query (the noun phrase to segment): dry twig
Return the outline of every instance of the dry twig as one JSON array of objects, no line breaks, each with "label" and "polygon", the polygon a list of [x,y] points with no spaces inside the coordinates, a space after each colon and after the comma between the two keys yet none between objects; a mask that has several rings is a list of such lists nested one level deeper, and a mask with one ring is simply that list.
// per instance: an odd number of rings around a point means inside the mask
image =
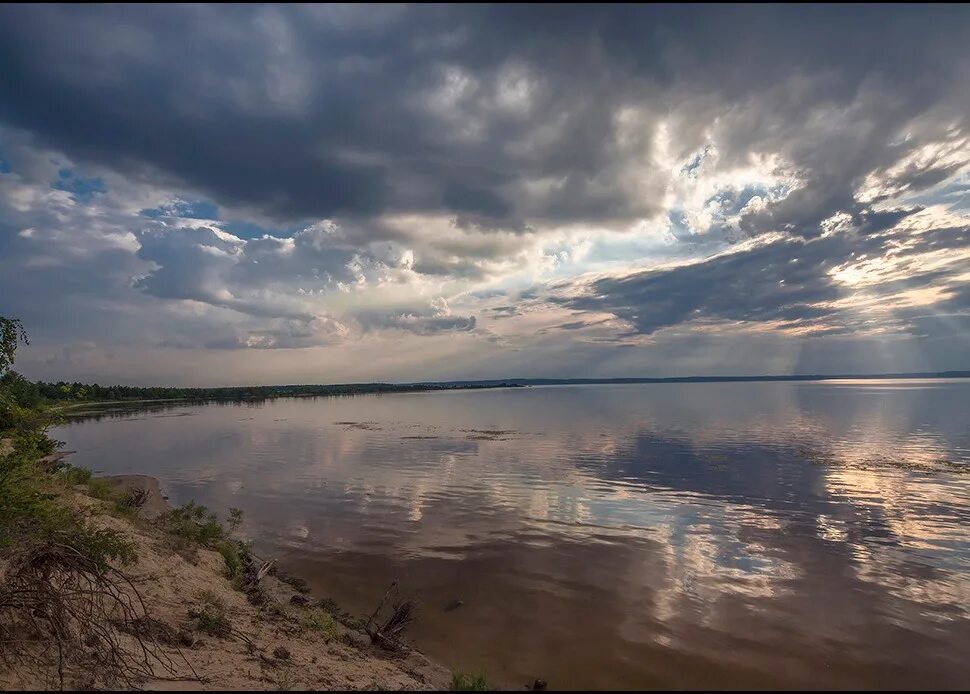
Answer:
[{"label": "dry twig", "polygon": [[158,644],[159,627],[151,618],[134,581],[125,573],[107,564],[90,558],[76,548],[55,542],[46,542],[11,557],[0,591],[0,657],[9,662],[26,662],[56,674],[56,687],[63,689],[71,676],[77,681],[96,672],[102,686],[131,688],[142,680],[175,675],[174,663]]},{"label": "dry twig", "polygon": [[[402,639],[403,633],[409,624],[414,621],[416,609],[414,601],[408,600],[401,600],[398,593],[398,581],[393,581],[375,610],[369,618],[364,628],[372,642],[387,650],[397,651],[405,648]],[[393,591],[396,599],[390,615],[381,625],[375,621]]]}]

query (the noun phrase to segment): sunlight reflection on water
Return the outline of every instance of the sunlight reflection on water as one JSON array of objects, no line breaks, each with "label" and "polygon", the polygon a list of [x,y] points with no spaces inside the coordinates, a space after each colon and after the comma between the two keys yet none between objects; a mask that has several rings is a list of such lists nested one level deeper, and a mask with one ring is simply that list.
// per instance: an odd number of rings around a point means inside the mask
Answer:
[{"label": "sunlight reflection on water", "polygon": [[[668,384],[556,387],[275,401],[260,405],[179,406],[180,418],[148,414],[73,423],[56,432],[76,454],[73,462],[109,473],[142,472],[158,475],[176,503],[194,499],[218,509],[237,505],[247,514],[244,528],[264,550],[350,608],[364,612],[396,577],[424,606],[414,636],[421,647],[456,667],[478,667],[515,685],[541,675],[557,687],[740,686],[961,686],[970,681],[965,654],[970,635],[970,382],[932,380],[799,383]],[[447,614],[440,606],[460,597],[465,606]]]}]

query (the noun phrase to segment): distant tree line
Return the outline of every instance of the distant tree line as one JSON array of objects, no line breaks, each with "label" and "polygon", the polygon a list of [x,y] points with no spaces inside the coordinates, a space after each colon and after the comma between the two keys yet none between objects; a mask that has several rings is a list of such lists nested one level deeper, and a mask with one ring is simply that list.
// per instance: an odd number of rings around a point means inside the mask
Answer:
[{"label": "distant tree line", "polygon": [[182,399],[197,400],[261,400],[281,397],[330,396],[378,393],[394,393],[473,388],[496,387],[491,385],[439,384],[421,383],[411,384],[370,383],[352,384],[314,385],[248,386],[205,388],[186,388],[155,386],[146,387],[91,384],[76,382],[30,382],[11,371],[12,376],[20,380],[20,388],[43,400],[84,402]]}]

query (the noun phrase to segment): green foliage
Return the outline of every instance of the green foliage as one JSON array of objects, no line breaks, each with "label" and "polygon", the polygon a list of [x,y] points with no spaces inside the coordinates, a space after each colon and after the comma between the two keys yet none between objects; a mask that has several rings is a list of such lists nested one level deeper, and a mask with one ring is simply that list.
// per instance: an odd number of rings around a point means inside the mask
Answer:
[{"label": "green foliage", "polygon": [[59,525],[54,522],[57,510],[52,507],[49,499],[31,484],[18,481],[11,483],[9,479],[0,484],[0,549],[11,547],[21,540],[31,537],[40,537],[46,534],[47,529]]},{"label": "green foliage", "polygon": [[10,546],[19,538],[43,536],[66,523],[70,515],[52,502],[51,496],[45,488],[43,475],[36,464],[46,447],[35,432],[23,432],[11,439],[11,450],[0,455],[0,547]]},{"label": "green foliage", "polygon": [[54,452],[59,443],[49,438],[42,429],[34,428],[21,429],[15,433],[13,439],[17,448],[36,461]]},{"label": "green foliage", "polygon": [[87,493],[91,496],[98,499],[106,501],[117,501],[121,498],[111,483],[105,479],[90,477],[87,483]]},{"label": "green foliage", "polygon": [[50,401],[83,402],[185,399],[199,401],[258,401],[282,397],[325,397],[374,393],[422,392],[436,390],[475,389],[509,386],[509,383],[491,384],[430,383],[406,384],[373,383],[353,384],[295,385],[269,386],[249,386],[206,388],[197,388],[118,386],[106,386],[76,382],[47,382],[39,381],[34,385],[41,399]]},{"label": "green foliage", "polygon": [[216,515],[206,507],[191,500],[188,504],[173,510],[160,519],[161,526],[168,532],[185,541],[205,546],[212,546],[215,542],[224,538],[225,532]]},{"label": "green foliage", "polygon": [[62,536],[62,540],[88,558],[92,559],[102,566],[107,566],[110,561],[119,561],[124,564],[130,564],[137,560],[137,555],[134,544],[118,531],[107,529],[93,531],[84,527],[80,524],[76,524],[70,531]]},{"label": "green foliage", "polygon": [[5,375],[10,368],[14,361],[15,353],[20,340],[29,345],[29,341],[20,319],[12,319],[0,316],[0,376]]},{"label": "green foliage", "polygon": [[223,558],[225,563],[225,573],[227,578],[234,581],[241,578],[244,565],[243,557],[243,553],[238,543],[232,540],[220,542],[216,548]]},{"label": "green foliage", "polygon": [[0,456],[0,549],[37,544],[51,543],[69,547],[102,566],[113,560],[129,563],[136,560],[134,546],[120,534],[111,530],[93,530],[87,527],[83,520],[57,498],[54,474],[46,472],[36,464],[39,457],[48,447],[36,433],[15,438],[12,452]]},{"label": "green foliage", "polygon": [[10,393],[0,385],[0,433],[6,432],[13,428],[18,419],[18,412],[19,408],[16,401]]},{"label": "green foliage", "polygon": [[302,615],[301,620],[301,625],[308,630],[315,632],[323,636],[326,642],[330,642],[338,636],[336,621],[330,613],[317,609],[309,611]]},{"label": "green foliage", "polygon": [[457,671],[453,673],[452,682],[452,691],[490,691],[494,688],[488,683],[485,673],[473,674],[463,673]]},{"label": "green foliage", "polygon": [[61,467],[58,473],[59,477],[66,483],[70,485],[86,485],[92,480],[92,471],[83,467],[78,467],[66,465]]},{"label": "green foliage", "polygon": [[39,407],[43,402],[38,385],[30,381],[16,371],[9,370],[0,375],[0,387],[8,393],[20,407],[29,409]]},{"label": "green foliage", "polygon": [[101,567],[113,561],[129,563],[135,560],[134,545],[116,531],[90,529],[82,518],[58,497],[65,483],[84,483],[101,491],[87,471],[44,461],[60,444],[46,435],[46,428],[51,422],[50,416],[41,409],[37,387],[10,369],[19,340],[27,344],[27,337],[19,321],[0,317],[0,431],[4,432],[4,441],[0,448],[0,559],[13,549],[30,549],[46,546],[72,550]]},{"label": "green foliage", "polygon": [[201,597],[202,605],[188,609],[188,616],[198,622],[199,629],[210,635],[223,638],[230,636],[232,629],[231,623],[227,616],[226,606],[222,600],[210,592],[204,592]]},{"label": "green foliage", "polygon": [[[187,504],[171,511],[159,519],[159,526],[184,543],[197,545],[214,549],[220,553],[225,561],[225,576],[236,584],[241,583],[248,547],[242,542],[228,538],[229,534],[219,521],[216,514],[203,505],[191,501]],[[228,523],[233,530],[241,523],[242,513],[239,509],[230,508]]]},{"label": "green foliage", "polygon": [[25,432],[37,430],[41,430],[53,422],[51,415],[43,409],[42,402],[36,384],[32,383],[16,372],[8,371],[0,377],[0,432]]}]

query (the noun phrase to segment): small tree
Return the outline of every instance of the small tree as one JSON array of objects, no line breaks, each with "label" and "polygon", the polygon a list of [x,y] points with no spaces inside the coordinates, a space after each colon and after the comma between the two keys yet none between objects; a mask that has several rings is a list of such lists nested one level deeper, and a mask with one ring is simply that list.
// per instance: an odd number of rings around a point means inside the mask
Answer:
[{"label": "small tree", "polygon": [[15,353],[20,340],[29,345],[29,341],[20,319],[12,319],[0,316],[0,377],[4,376],[10,369],[14,361]]}]

